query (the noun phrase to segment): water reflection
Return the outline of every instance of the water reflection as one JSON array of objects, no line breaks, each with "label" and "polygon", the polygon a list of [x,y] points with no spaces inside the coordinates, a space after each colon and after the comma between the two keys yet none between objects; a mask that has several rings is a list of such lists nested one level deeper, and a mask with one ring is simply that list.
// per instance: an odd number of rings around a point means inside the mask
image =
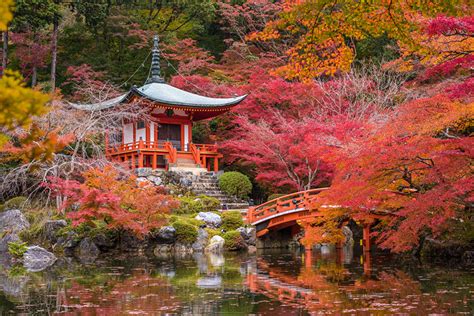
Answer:
[{"label": "water reflection", "polygon": [[309,252],[271,252],[250,256],[241,254],[211,255],[197,254],[180,257],[126,257],[100,261],[90,265],[64,260],[49,270],[41,273],[29,273],[19,268],[0,269],[0,315],[21,312],[31,314],[94,315],[148,314],[157,315],[167,313],[198,315],[220,314],[299,315],[318,313],[390,314],[395,313],[421,314],[434,313],[448,314],[459,313],[471,314],[473,310],[474,277],[471,271],[463,271],[437,267],[423,267],[416,263],[400,263],[397,259],[379,255],[372,258],[353,253],[351,249],[337,249],[329,247]]}]

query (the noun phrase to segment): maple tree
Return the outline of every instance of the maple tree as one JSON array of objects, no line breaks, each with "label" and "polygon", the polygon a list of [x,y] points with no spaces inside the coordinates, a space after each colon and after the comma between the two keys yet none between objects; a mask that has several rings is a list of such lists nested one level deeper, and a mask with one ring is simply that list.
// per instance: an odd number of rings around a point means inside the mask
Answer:
[{"label": "maple tree", "polygon": [[72,225],[77,226],[82,224],[94,227],[102,223],[109,229],[118,230],[128,230],[140,237],[161,226],[167,221],[165,215],[178,206],[178,202],[169,195],[164,194],[163,189],[137,182],[135,176],[125,177],[121,176],[116,170],[110,167],[99,169],[91,169],[83,173],[84,183],[74,180],[66,180],[59,178],[50,177],[48,182],[43,184],[62,199],[61,211],[66,212],[66,216],[72,220]]}]

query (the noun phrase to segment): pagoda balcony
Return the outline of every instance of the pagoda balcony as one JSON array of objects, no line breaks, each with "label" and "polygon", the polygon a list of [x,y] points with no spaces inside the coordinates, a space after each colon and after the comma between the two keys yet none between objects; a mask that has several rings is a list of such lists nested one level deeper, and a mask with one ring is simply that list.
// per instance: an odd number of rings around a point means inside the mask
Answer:
[{"label": "pagoda balcony", "polygon": [[178,148],[169,141],[146,141],[140,140],[136,142],[112,144],[107,143],[105,152],[108,159],[126,164],[130,169],[141,168],[148,168],[169,170],[170,167],[198,167],[205,168],[209,171],[218,171],[218,160],[223,157],[218,151],[217,144],[198,144],[190,143],[182,148]]}]

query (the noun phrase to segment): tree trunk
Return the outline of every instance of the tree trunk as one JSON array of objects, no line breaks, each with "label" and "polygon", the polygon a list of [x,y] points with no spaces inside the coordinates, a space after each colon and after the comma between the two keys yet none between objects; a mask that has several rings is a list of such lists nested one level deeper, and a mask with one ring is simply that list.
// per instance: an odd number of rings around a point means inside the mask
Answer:
[{"label": "tree trunk", "polygon": [[57,55],[57,51],[58,31],[58,18],[55,18],[53,23],[52,44],[51,50],[52,50],[51,71],[51,91],[55,92],[56,82],[56,73]]},{"label": "tree trunk", "polygon": [[3,43],[2,62],[2,68],[0,74],[2,77],[4,73],[7,66],[8,60],[8,29],[3,32]]},{"label": "tree trunk", "polygon": [[34,87],[35,87],[37,83],[37,67],[35,66],[34,65],[32,69],[31,86]]}]

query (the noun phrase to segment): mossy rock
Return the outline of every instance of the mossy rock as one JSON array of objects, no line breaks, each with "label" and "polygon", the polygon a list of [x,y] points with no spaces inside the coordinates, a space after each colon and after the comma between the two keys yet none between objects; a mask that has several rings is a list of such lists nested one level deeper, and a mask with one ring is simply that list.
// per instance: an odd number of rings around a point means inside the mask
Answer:
[{"label": "mossy rock", "polygon": [[19,209],[23,207],[26,203],[28,199],[27,197],[22,196],[18,196],[8,200],[2,205],[0,207],[0,211],[3,211],[13,209]]},{"label": "mossy rock", "polygon": [[227,231],[235,230],[240,227],[244,225],[242,215],[240,211],[226,211],[221,214],[222,220],[222,228]]},{"label": "mossy rock", "polygon": [[176,232],[176,238],[178,242],[185,244],[191,244],[196,241],[196,240],[198,236],[198,231],[197,227],[182,220],[178,220],[171,224],[175,228]]},{"label": "mossy rock", "polygon": [[247,246],[244,240],[241,235],[238,231],[233,230],[225,233],[224,233],[222,237],[223,237],[225,241],[224,245],[225,249],[234,251],[239,250],[245,249]]}]

